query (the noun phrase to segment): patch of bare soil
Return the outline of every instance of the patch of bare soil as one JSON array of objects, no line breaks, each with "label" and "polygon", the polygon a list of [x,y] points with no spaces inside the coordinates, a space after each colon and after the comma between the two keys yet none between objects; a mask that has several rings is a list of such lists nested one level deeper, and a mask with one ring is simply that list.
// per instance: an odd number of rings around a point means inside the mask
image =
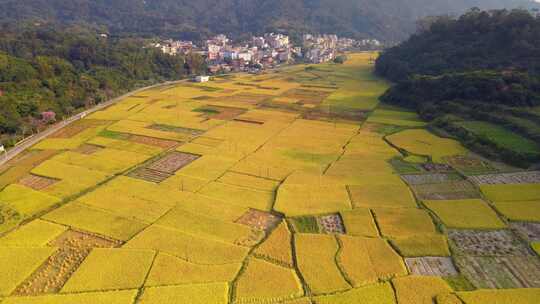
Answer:
[{"label": "patch of bare soil", "polygon": [[237,218],[236,223],[243,224],[258,230],[264,231],[268,231],[272,229],[278,225],[281,220],[279,216],[266,212],[255,209],[250,209],[238,219]]},{"label": "patch of bare soil", "polygon": [[56,179],[29,174],[21,179],[20,179],[18,183],[22,185],[30,188],[36,190],[41,190],[46,188],[59,181]]},{"label": "patch of bare soil", "polygon": [[415,258],[405,258],[405,262],[411,274],[416,275],[439,276],[450,276],[457,275],[457,270],[456,270],[451,258],[447,257],[419,257]]}]

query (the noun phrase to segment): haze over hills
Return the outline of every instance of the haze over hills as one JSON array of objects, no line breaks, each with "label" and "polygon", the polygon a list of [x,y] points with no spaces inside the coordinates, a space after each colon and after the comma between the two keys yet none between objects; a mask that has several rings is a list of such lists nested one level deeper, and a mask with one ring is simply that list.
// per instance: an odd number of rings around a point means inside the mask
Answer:
[{"label": "haze over hills", "polygon": [[527,7],[540,7],[531,0],[390,0],[383,1],[357,0],[210,0],[189,1],[185,0],[93,0],[0,0],[0,20],[10,23],[23,20],[42,20],[66,23],[77,23],[82,22],[106,26],[113,32],[144,34],[161,34],[173,37],[195,39],[217,33],[225,33],[237,36],[267,31],[308,32],[335,33],[339,35],[357,38],[375,38],[389,42],[396,42],[404,39],[415,30],[415,22],[418,18],[431,15],[450,14],[459,14],[472,7],[479,7],[483,9]]}]

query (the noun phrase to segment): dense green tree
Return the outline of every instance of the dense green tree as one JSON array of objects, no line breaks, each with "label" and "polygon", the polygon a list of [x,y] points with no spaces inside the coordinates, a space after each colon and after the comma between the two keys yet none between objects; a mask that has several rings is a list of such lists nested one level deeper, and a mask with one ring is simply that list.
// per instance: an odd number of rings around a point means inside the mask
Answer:
[{"label": "dense green tree", "polygon": [[[139,86],[147,85],[165,80],[175,80],[187,76],[183,64],[187,61],[183,57],[164,54],[156,48],[148,47],[148,41],[140,38],[124,37],[102,38],[99,31],[84,26],[62,27],[51,25],[44,27],[32,25],[24,25],[20,27],[9,27],[0,32],[0,89],[2,93],[0,98],[0,140],[10,142],[12,137],[34,127],[28,126],[40,119],[40,112],[52,110],[60,117],[71,114],[77,110],[103,101]],[[204,60],[198,55],[189,55],[190,67],[195,71],[205,70]]]}]

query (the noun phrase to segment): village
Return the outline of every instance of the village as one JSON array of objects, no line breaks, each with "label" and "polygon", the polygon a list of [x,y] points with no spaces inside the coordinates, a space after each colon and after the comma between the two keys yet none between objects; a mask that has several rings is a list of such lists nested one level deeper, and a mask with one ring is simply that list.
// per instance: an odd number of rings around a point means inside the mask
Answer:
[{"label": "village", "polygon": [[233,72],[246,72],[257,73],[262,70],[277,67],[283,64],[298,63],[312,63],[316,64],[328,62],[336,59],[342,53],[347,51],[374,50],[382,48],[382,43],[375,39],[368,39],[358,40],[325,34],[321,35],[303,34],[300,44],[296,44],[287,35],[272,33],[267,33],[262,36],[254,36],[247,40],[240,43],[235,43],[225,35],[221,34],[203,42],[201,46],[195,45],[193,41],[182,41],[169,39],[154,43],[151,46],[161,49],[163,53],[171,55],[184,55],[190,53],[196,53],[202,55],[206,60],[209,75]]}]

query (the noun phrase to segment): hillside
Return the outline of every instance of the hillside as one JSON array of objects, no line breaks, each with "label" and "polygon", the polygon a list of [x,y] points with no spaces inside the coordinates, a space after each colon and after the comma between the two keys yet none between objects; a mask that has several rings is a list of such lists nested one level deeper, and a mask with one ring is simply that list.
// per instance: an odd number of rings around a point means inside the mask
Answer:
[{"label": "hillside", "polygon": [[423,16],[459,13],[476,6],[486,9],[509,7],[529,7],[537,5],[528,0],[415,0],[411,1],[397,0],[378,1],[366,0],[319,0],[315,1],[281,0],[203,0],[199,1],[175,0],[157,0],[153,1],[135,0],[119,0],[105,1],[75,0],[71,1],[55,0],[0,0],[0,20],[10,22],[30,19],[35,20],[75,23],[82,22],[107,26],[111,31],[119,33],[156,34],[193,39],[204,37],[212,33],[226,33],[235,36],[266,31],[279,30],[290,32],[312,32],[335,33],[342,36],[377,38],[387,42],[393,42],[405,39],[409,34],[415,31],[415,21]]},{"label": "hillside", "polygon": [[487,156],[501,159],[520,166],[527,166],[540,160],[540,116],[538,110],[540,102],[540,17],[521,10],[489,12],[474,10],[456,19],[444,17],[438,19],[429,28],[397,46],[387,50],[377,59],[376,70],[378,74],[397,83],[382,97],[384,101],[415,109],[436,128],[442,129],[459,138],[470,148]]},{"label": "hillside", "polygon": [[[167,80],[174,80],[185,76],[184,64],[186,60],[179,56],[170,56],[152,48],[141,48],[142,39],[128,38],[103,38],[96,32],[85,28],[75,27],[58,29],[54,27],[46,28],[31,27],[13,31],[5,30],[0,33],[0,142],[8,147],[23,136],[44,128],[46,124],[72,114],[83,108],[106,100],[137,87]],[[42,112],[49,112],[54,116],[47,119],[42,116]]]}]

